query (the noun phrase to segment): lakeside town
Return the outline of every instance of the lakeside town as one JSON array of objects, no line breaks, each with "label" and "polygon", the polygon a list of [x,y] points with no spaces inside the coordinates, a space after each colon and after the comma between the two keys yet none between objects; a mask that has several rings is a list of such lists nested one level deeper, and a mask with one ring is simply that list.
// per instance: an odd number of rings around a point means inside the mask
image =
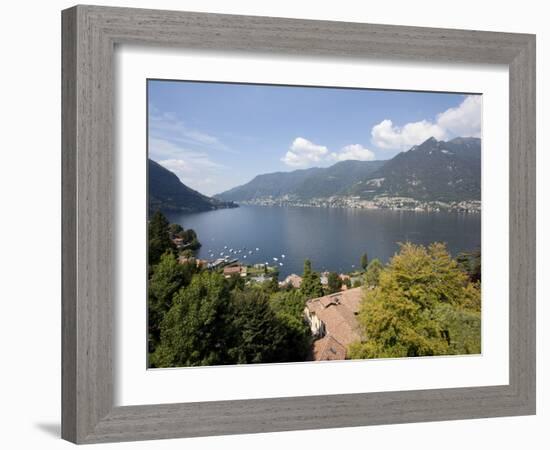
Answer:
[{"label": "lakeside town", "polygon": [[364,199],[358,196],[334,196],[323,198],[302,199],[289,195],[284,196],[276,197],[269,196],[256,198],[248,201],[240,201],[239,203],[244,205],[265,206],[288,206],[303,207],[336,208],[379,209],[411,211],[422,211],[431,212],[448,211],[474,213],[481,213],[481,201],[477,200],[465,200],[453,202],[431,201],[423,201],[407,197],[376,196],[372,200]]},{"label": "lakeside town", "polygon": [[[368,264],[366,253],[363,257],[364,268],[348,274],[325,271],[315,275],[320,287],[319,291],[328,294],[306,300],[303,310],[303,318],[311,333],[312,345],[308,359],[314,361],[344,360],[349,356],[347,347],[360,338],[357,316],[363,292],[362,284]],[[302,287],[303,277],[294,273],[279,281],[279,258],[275,257],[272,266],[268,263],[244,264],[239,258],[246,257],[259,249],[250,250],[229,248],[225,246],[219,257],[212,260],[196,258],[188,243],[182,236],[182,228],[172,225],[169,237],[179,255],[176,262],[181,265],[192,264],[199,270],[206,270],[222,274],[226,280],[231,280],[234,285],[242,282],[246,286],[269,284],[270,289],[290,292],[294,291],[299,292]],[[379,267],[377,260],[371,268],[375,266],[377,271]],[[191,235],[197,239],[193,231]],[[284,254],[279,257],[284,260]]]},{"label": "lakeside town", "polygon": [[[319,274],[319,281],[324,292],[337,291],[327,295],[307,300],[303,311],[304,317],[310,329],[313,340],[310,359],[314,361],[345,360],[348,356],[348,346],[360,339],[359,324],[356,317],[359,312],[363,290],[361,286],[364,272],[359,271],[349,274],[336,274],[326,271]],[[218,259],[212,263],[205,260],[196,259],[195,263],[201,267],[221,272],[226,280],[238,277],[244,281],[245,285],[276,283],[279,290],[287,291],[300,290],[303,282],[302,276],[292,273],[282,280],[278,281],[278,268],[267,264],[257,264],[249,265],[243,264],[237,259]],[[178,263],[184,264],[193,262],[190,258],[179,256]],[[329,282],[334,274],[334,279]]]}]

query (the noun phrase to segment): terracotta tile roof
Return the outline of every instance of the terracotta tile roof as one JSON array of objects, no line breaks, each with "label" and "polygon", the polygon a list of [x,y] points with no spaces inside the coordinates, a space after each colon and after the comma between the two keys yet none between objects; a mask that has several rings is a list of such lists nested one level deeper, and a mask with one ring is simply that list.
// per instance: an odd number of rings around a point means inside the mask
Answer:
[{"label": "terracotta tile roof", "polygon": [[284,284],[289,284],[293,286],[294,288],[299,289],[301,285],[302,281],[302,277],[299,276],[295,274],[291,274],[286,277],[286,279],[281,283]]},{"label": "terracotta tile roof", "polygon": [[229,267],[225,267],[223,271],[224,275],[240,274],[241,270],[241,266],[227,266]]},{"label": "terracotta tile roof", "polygon": [[361,339],[356,314],[359,310],[363,292],[362,288],[358,287],[322,297],[313,299],[307,301],[306,305],[310,312],[314,314],[324,323],[326,334],[331,336],[341,344],[346,347],[350,344]]},{"label": "terracotta tile roof", "polygon": [[315,341],[313,345],[313,359],[316,361],[343,360],[346,358],[346,348],[341,344],[333,337],[330,334],[324,337]]}]

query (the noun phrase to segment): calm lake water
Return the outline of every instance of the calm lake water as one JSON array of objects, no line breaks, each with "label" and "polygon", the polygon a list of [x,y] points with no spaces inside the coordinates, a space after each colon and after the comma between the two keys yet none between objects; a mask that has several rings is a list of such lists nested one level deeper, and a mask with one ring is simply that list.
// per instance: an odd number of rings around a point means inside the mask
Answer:
[{"label": "calm lake water", "polygon": [[227,253],[229,248],[242,250],[238,256],[242,262],[250,264],[268,262],[271,266],[282,262],[279,280],[291,273],[302,274],[304,259],[310,258],[316,271],[349,272],[358,267],[361,254],[366,250],[370,259],[377,257],[385,263],[398,250],[398,243],[407,241],[425,245],[435,241],[445,242],[453,255],[459,252],[473,250],[481,246],[481,214],[448,212],[427,212],[301,207],[278,207],[242,206],[238,208],[191,214],[166,214],[169,220],[195,230],[202,245],[198,254],[200,258],[212,259],[211,252],[218,258],[221,252]]}]

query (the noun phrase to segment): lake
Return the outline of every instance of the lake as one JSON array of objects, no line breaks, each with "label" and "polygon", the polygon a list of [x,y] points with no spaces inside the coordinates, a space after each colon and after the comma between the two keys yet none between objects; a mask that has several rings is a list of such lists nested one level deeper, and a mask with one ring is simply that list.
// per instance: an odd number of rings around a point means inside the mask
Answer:
[{"label": "lake", "polygon": [[362,253],[367,251],[369,259],[378,258],[385,263],[398,249],[398,243],[407,241],[426,245],[435,241],[445,242],[453,256],[459,252],[473,250],[481,246],[481,214],[475,213],[407,211],[331,208],[242,206],[238,208],[188,214],[167,213],[168,220],[195,230],[202,245],[197,257],[211,259],[211,252],[217,259],[222,252],[226,255],[229,249],[241,249],[241,253],[237,255],[243,263],[251,264],[267,262],[271,265],[282,263],[279,280],[292,273],[302,274],[304,259],[309,258],[317,271],[351,272],[358,267]]}]

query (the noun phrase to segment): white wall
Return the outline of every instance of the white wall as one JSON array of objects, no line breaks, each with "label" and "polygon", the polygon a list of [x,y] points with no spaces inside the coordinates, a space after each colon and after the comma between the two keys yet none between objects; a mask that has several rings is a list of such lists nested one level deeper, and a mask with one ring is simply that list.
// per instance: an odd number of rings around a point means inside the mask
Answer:
[{"label": "white wall", "polygon": [[[0,179],[2,198],[0,285],[2,340],[0,383],[0,408],[3,424],[0,442],[3,448],[68,448],[69,444],[59,439],[60,395],[60,9],[72,6],[73,2],[60,0],[38,1],[3,2],[0,23],[2,63],[0,91],[1,149]],[[450,449],[479,448],[543,448],[542,438],[548,439],[550,397],[543,379],[548,367],[549,354],[544,341],[548,337],[549,315],[543,304],[544,293],[548,294],[548,282],[543,286],[544,263],[540,257],[549,251],[547,238],[540,230],[549,228],[548,209],[543,212],[543,189],[548,191],[550,177],[544,183],[541,175],[550,169],[542,149],[548,146],[548,131],[542,127],[550,121],[548,88],[543,85],[549,79],[548,58],[550,35],[543,2],[534,0],[489,2],[466,0],[458,2],[395,0],[391,2],[264,0],[192,0],[124,1],[99,2],[108,5],[324,19],[410,25],[537,33],[538,123],[539,244],[538,367],[538,416],[492,419],[239,436],[122,444],[116,448],[174,448],[203,449],[223,446],[227,448],[293,448],[300,445],[326,448],[363,445],[369,448]]]}]

